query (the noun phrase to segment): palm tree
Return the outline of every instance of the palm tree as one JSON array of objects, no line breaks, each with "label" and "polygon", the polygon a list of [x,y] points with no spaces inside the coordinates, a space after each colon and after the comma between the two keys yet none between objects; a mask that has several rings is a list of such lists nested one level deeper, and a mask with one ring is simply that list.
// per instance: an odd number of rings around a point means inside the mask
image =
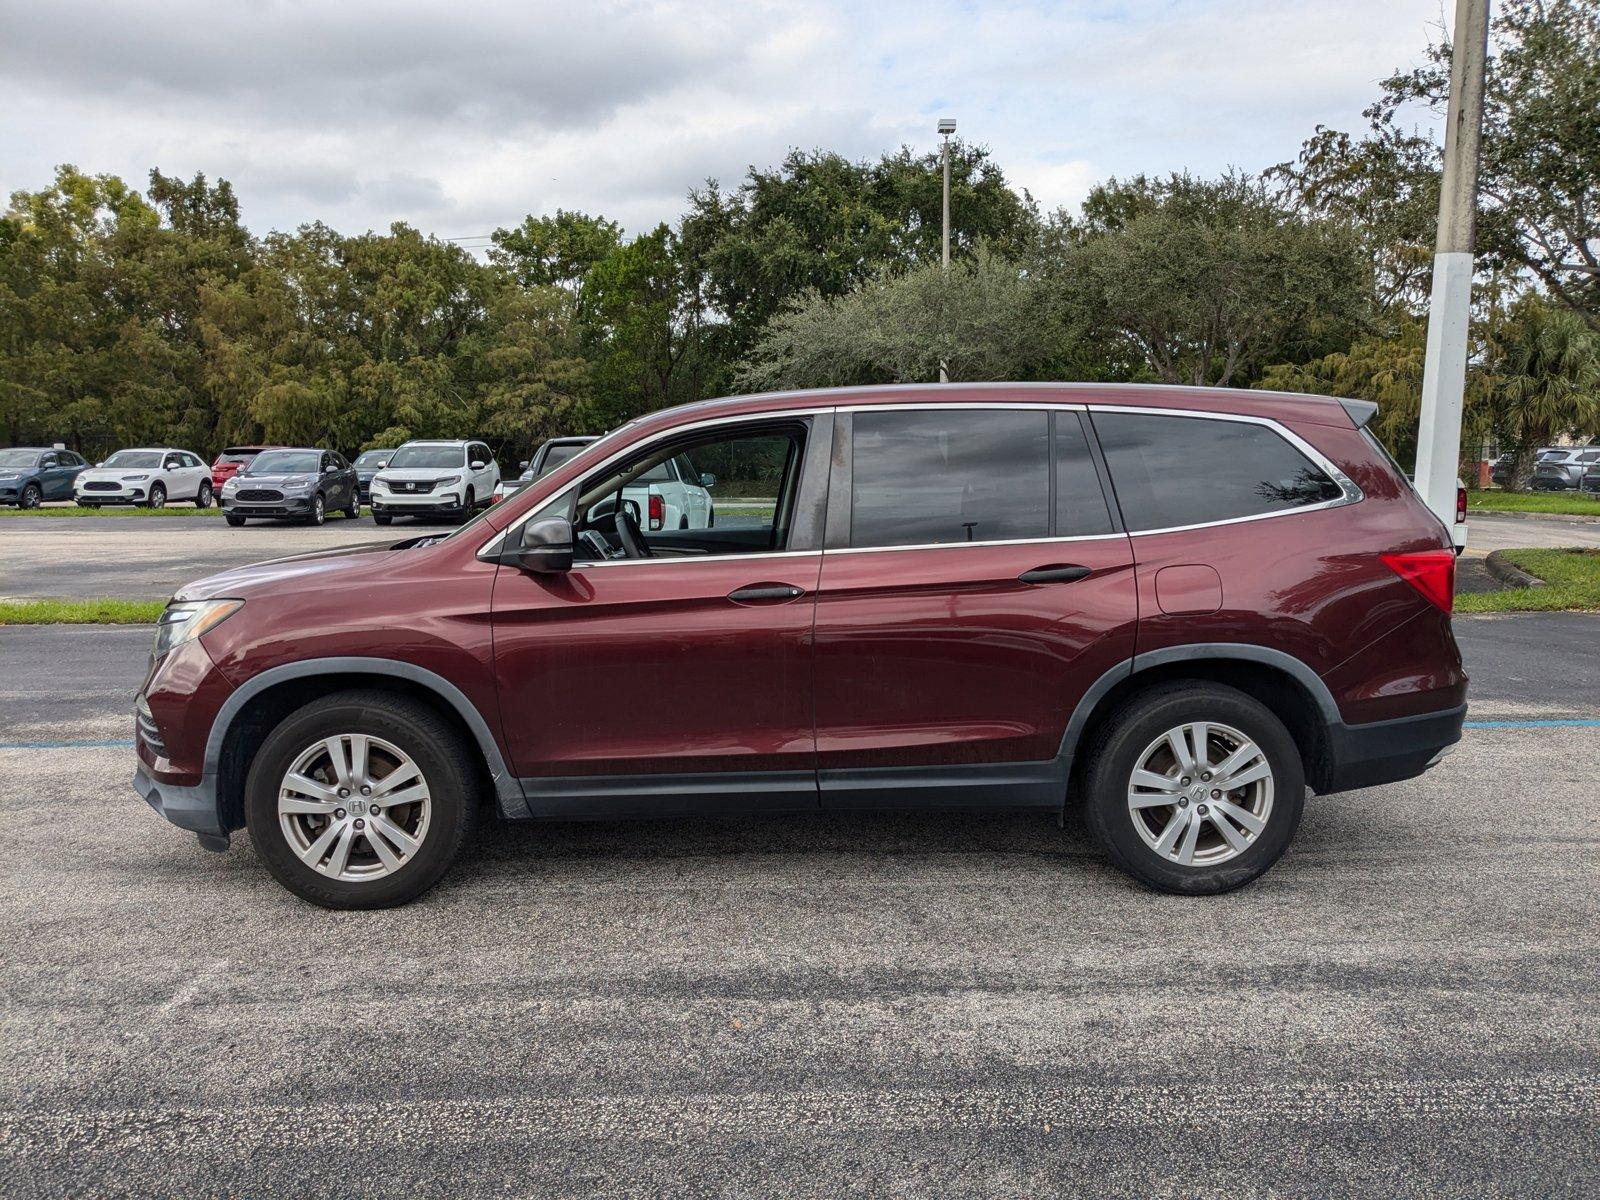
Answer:
[{"label": "palm tree", "polygon": [[1578,315],[1533,293],[1523,296],[1488,332],[1488,369],[1484,394],[1490,423],[1503,443],[1512,446],[1514,456],[1507,482],[1507,490],[1520,491],[1527,487],[1537,450],[1564,433],[1588,438],[1600,431],[1600,338]]}]

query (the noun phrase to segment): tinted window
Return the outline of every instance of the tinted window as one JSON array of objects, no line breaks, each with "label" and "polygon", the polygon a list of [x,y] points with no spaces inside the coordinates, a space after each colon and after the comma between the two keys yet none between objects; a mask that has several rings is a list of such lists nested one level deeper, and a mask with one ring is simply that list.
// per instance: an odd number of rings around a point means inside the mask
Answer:
[{"label": "tinted window", "polygon": [[887,546],[1037,538],[1049,535],[1049,412],[1038,410],[954,410],[858,413],[854,415],[851,546]]},{"label": "tinted window", "polygon": [[1340,498],[1342,488],[1290,443],[1267,426],[1229,420],[1098,412],[1092,418],[1129,531],[1194,525],[1279,511]]},{"label": "tinted window", "polygon": [[1072,412],[1057,412],[1056,417],[1054,456],[1056,476],[1056,536],[1085,536],[1112,532],[1112,524],[1106,500],[1088,444],[1079,414]]},{"label": "tinted window", "polygon": [[581,450],[585,448],[583,444],[557,444],[549,447],[540,468],[540,476],[547,474],[577,455]]},{"label": "tinted window", "polygon": [[383,449],[377,449],[362,452],[355,461],[356,466],[362,468],[376,468],[377,464],[393,454],[393,450]]}]

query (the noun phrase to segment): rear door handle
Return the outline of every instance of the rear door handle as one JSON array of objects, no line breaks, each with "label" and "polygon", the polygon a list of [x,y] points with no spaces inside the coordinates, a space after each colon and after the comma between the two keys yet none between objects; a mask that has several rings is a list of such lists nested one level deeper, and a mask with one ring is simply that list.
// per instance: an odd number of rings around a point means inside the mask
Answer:
[{"label": "rear door handle", "polygon": [[729,600],[738,603],[753,603],[794,600],[804,594],[804,589],[793,585],[770,583],[751,584],[736,590],[728,595]]},{"label": "rear door handle", "polygon": [[1038,567],[1023,573],[1018,577],[1020,582],[1031,584],[1055,582],[1070,582],[1082,579],[1092,574],[1092,569],[1086,566],[1070,564],[1052,564]]}]

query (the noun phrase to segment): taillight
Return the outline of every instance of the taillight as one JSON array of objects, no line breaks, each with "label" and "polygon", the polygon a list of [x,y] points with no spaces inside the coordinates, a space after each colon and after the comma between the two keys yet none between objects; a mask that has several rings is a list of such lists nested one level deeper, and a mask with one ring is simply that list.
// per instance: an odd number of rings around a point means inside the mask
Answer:
[{"label": "taillight", "polygon": [[1465,486],[1458,486],[1456,493],[1456,523],[1466,522],[1467,516],[1467,492]]},{"label": "taillight", "polygon": [[1384,554],[1380,556],[1383,562],[1431,603],[1447,614],[1453,609],[1456,556],[1452,550],[1434,550],[1425,552]]},{"label": "taillight", "polygon": [[663,529],[665,518],[665,507],[663,497],[658,493],[651,493],[648,497],[648,512],[649,530],[654,531],[659,531]]}]

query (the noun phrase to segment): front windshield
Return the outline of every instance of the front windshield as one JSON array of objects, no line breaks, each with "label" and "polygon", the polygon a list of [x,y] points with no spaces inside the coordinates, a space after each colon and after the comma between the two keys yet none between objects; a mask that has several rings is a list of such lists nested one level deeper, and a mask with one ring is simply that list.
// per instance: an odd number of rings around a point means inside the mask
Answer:
[{"label": "front windshield", "polygon": [[14,468],[31,467],[35,465],[39,456],[37,452],[21,450],[0,451],[0,468]]},{"label": "front windshield", "polygon": [[118,451],[105,460],[104,467],[127,468],[158,468],[162,462],[162,454],[157,451]]},{"label": "front windshield", "polygon": [[240,471],[240,475],[270,475],[312,473],[318,472],[321,456],[319,451],[268,451],[258,455]]},{"label": "front windshield", "polygon": [[376,449],[363,452],[356,459],[354,465],[359,468],[374,467],[394,453],[394,451],[386,449]]},{"label": "front windshield", "polygon": [[438,469],[464,466],[465,461],[465,447],[416,444],[402,446],[389,460],[390,469]]}]

